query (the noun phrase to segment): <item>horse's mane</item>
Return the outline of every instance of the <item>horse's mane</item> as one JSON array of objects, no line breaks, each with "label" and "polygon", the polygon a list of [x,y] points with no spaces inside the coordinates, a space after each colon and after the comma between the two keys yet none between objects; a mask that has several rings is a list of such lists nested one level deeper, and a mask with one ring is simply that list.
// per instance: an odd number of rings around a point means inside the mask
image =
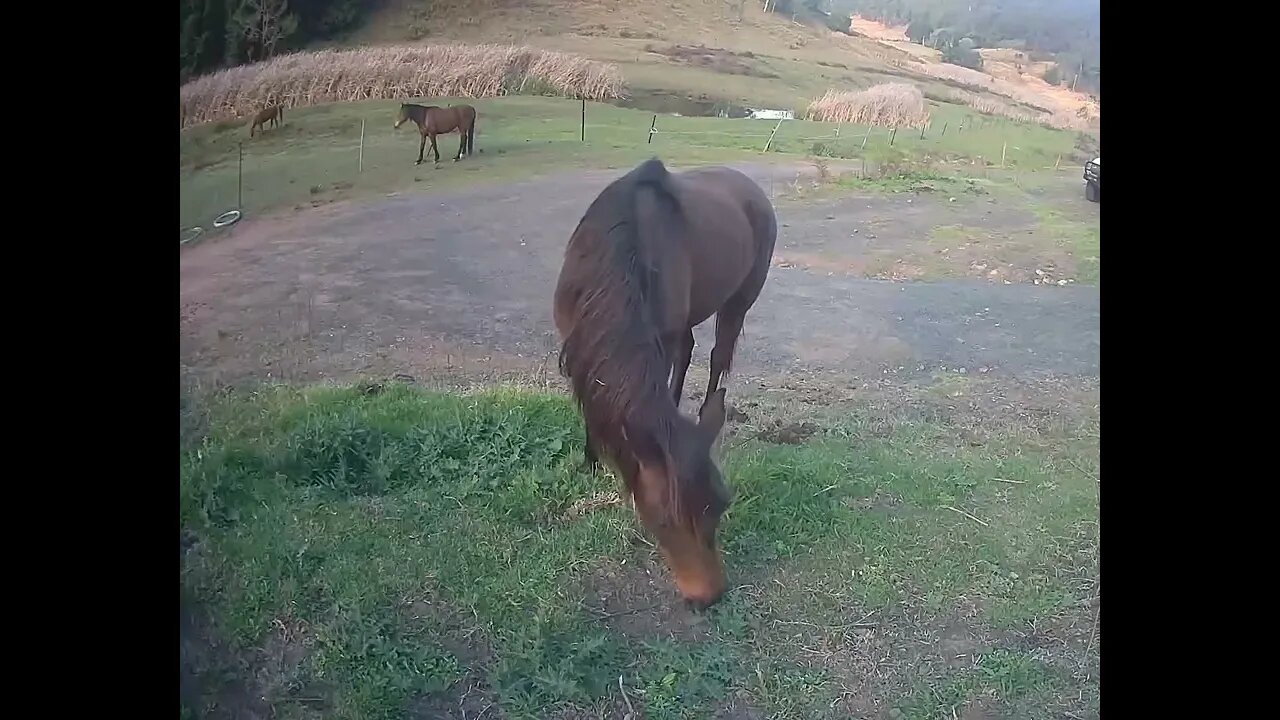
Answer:
[{"label": "horse's mane", "polygon": [[[644,163],[606,188],[586,211],[568,245],[575,273],[572,282],[578,300],[573,304],[571,329],[562,345],[559,360],[560,371],[570,379],[574,395],[596,442],[617,462],[629,463],[628,452],[645,464],[669,463],[673,425],[681,419],[670,396],[667,367],[658,322],[663,309],[658,278],[664,247],[661,231],[663,224],[679,220],[679,206],[668,186],[670,174],[656,157]],[[679,514],[681,489],[673,482],[666,505],[670,513]],[[635,481],[632,473],[622,472],[629,485]]]}]

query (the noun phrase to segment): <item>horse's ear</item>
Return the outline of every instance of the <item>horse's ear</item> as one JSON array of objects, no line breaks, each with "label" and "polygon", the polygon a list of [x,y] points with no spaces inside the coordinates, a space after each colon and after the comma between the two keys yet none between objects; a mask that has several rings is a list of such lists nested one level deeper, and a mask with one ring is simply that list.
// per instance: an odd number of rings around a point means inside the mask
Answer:
[{"label": "horse's ear", "polygon": [[723,427],[726,417],[726,411],[725,400],[726,392],[725,388],[720,388],[710,395],[703,404],[699,411],[699,419],[698,428],[705,442],[709,445],[714,443]]},{"label": "horse's ear", "polygon": [[672,482],[672,476],[675,471],[675,463],[668,450],[659,443],[650,430],[639,427],[629,422],[623,422],[622,432],[624,440],[630,448],[639,468],[639,476],[636,480],[638,487],[631,488],[632,492],[654,499],[665,497]]}]

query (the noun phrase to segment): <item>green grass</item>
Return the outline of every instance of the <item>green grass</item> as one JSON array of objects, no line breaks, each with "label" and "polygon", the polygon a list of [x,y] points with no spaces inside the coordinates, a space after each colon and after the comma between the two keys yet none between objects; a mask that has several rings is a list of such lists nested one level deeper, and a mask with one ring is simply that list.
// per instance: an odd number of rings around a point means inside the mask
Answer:
[{"label": "green grass", "polygon": [[[288,627],[300,652],[266,693],[278,717],[377,718],[403,717],[413,702],[455,702],[475,680],[509,718],[547,718],[572,713],[609,714],[629,700],[649,718],[708,717],[734,699],[773,717],[841,717],[841,690],[851,682],[848,622],[875,615],[874,634],[907,669],[875,701],[931,718],[935,691],[971,699],[986,693],[1038,713],[1077,691],[1056,669],[1020,654],[1012,630],[1083,617],[1079,568],[1096,568],[1097,483],[1084,469],[1096,462],[1096,439],[1069,435],[1032,442],[1013,434],[973,447],[939,425],[907,420],[873,440],[873,419],[843,410],[825,420],[826,431],[804,446],[736,441],[723,466],[737,496],[724,521],[722,539],[735,591],[701,619],[698,633],[672,633],[665,615],[628,628],[595,616],[602,571],[656,566],[650,549],[632,542],[637,525],[630,511],[616,504],[569,520],[564,512],[576,501],[616,487],[612,478],[579,473],[582,439],[577,413],[567,397],[507,389],[458,396],[391,385],[376,394],[349,387],[266,388],[191,405],[201,417],[181,451],[181,524],[194,543],[184,557],[183,594],[211,614],[210,634],[226,639],[235,657],[254,658]],[[983,609],[967,626],[992,644],[974,671],[951,677],[914,661],[922,644],[906,641],[977,599]],[[216,679],[203,700],[216,696]]]},{"label": "green grass", "polygon": [[1091,221],[1083,221],[1077,218],[1069,217],[1059,209],[1036,205],[1032,207],[1038,216],[1041,233],[1054,242],[1065,252],[1073,257],[1077,264],[1077,272],[1080,282],[1100,283],[1100,226],[1096,219]]},{"label": "green grass", "polygon": [[[767,156],[761,153],[775,121],[694,117],[659,116],[653,144],[647,142],[652,113],[588,102],[586,142],[580,142],[581,105],[575,100],[519,96],[485,100],[467,100],[479,109],[475,157],[454,165],[458,135],[443,136],[437,140],[443,162],[439,170],[429,161],[416,167],[418,137],[415,127],[392,128],[397,103],[386,101],[334,104],[288,111],[284,126],[249,139],[246,123],[226,122],[195,127],[181,133],[180,225],[207,227],[222,212],[236,207],[241,194],[246,212],[321,204],[337,199],[415,190],[441,190],[478,182],[508,181],[565,168],[627,167],[655,154],[682,165],[749,159],[772,161],[801,160],[810,153],[866,160],[908,171],[917,165],[973,157],[997,158],[1003,139],[1018,145],[1017,166],[1034,167],[1051,166],[1056,153],[1070,151],[1073,135],[1027,125],[994,126],[932,134],[921,140],[918,132],[901,131],[891,147],[885,130],[876,130],[862,148],[863,127],[842,125],[840,140],[834,138],[835,126],[803,121],[783,122]],[[954,125],[960,117],[974,117],[959,107],[944,106],[936,112]],[[365,122],[362,172],[359,155],[361,121]],[[239,175],[239,151],[243,142],[243,175]]]}]

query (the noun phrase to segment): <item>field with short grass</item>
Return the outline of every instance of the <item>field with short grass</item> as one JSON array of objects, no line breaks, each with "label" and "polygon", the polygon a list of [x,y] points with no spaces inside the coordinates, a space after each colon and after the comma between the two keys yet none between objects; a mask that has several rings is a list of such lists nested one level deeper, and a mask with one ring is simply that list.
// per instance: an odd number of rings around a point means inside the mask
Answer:
[{"label": "field with short grass", "polygon": [[[999,164],[1003,154],[1006,167],[1036,171],[1072,160],[1077,134],[982,116],[955,106],[934,104],[931,125],[923,132],[905,129],[891,136],[887,129],[802,121],[785,121],[769,141],[777,121],[658,115],[652,143],[648,142],[653,113],[588,102],[585,138],[582,142],[582,107],[577,101],[558,98],[517,96],[467,101],[478,108],[476,156],[452,163],[459,141],[456,133],[437,138],[442,163],[437,169],[428,146],[425,164],[415,167],[420,137],[412,123],[392,130],[398,103],[389,101],[331,104],[286,111],[284,124],[249,138],[247,122],[218,122],[183,130],[180,141],[180,225],[208,227],[215,216],[240,204],[247,213],[309,207],[337,200],[419,190],[445,190],[473,183],[512,180],[568,168],[628,167],[655,154],[679,165],[742,160],[792,162],[815,156],[860,162],[860,171],[876,177],[926,169],[968,175]],[[445,98],[432,101],[444,104],[461,100]]]},{"label": "field with short grass", "polygon": [[752,401],[723,440],[725,474],[737,495],[721,533],[733,590],[708,613],[691,613],[677,602],[654,549],[617,495],[612,477],[581,473],[582,435],[575,410],[566,396],[511,388],[453,395],[389,383],[295,389],[263,387],[252,393],[184,397],[181,466],[184,621],[184,716],[291,718],[586,717],[707,718],[1044,718],[1097,716],[1097,434],[1096,393],[1053,415],[978,417],[953,411],[989,391],[978,378],[942,374],[915,399],[933,411],[905,413],[868,405],[805,407],[801,424],[771,420],[797,411]]}]

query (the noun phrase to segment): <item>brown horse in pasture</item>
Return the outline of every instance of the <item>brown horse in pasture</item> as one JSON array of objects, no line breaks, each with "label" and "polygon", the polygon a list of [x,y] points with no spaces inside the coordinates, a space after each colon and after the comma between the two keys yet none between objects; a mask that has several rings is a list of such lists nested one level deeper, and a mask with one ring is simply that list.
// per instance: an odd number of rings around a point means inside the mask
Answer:
[{"label": "brown horse in pasture", "polygon": [[260,128],[266,129],[268,121],[272,127],[277,126],[283,122],[283,109],[282,105],[272,105],[258,112],[253,119],[250,130],[250,136],[253,137],[254,131]]},{"label": "brown horse in pasture", "polygon": [[460,136],[460,146],[454,161],[460,161],[464,150],[468,156],[472,156],[475,125],[477,113],[473,106],[465,105],[455,105],[445,108],[404,103],[400,108],[394,127],[397,129],[408,120],[414,121],[420,131],[421,139],[419,156],[415,164],[422,164],[426,142],[430,140],[436,163],[441,162],[436,140],[436,135],[449,133],[456,130]]},{"label": "brown horse in pasture", "polygon": [[[716,166],[672,174],[655,157],[608,185],[589,206],[569,241],[554,297],[554,320],[563,341],[559,368],[569,378],[586,425],[586,460],[590,467],[600,451],[620,473],[642,523],[655,535],[681,595],[700,608],[719,600],[727,585],[716,537],[719,521],[732,498],[710,453],[725,420],[725,392],[718,384],[728,371],[745,316],[765,283],[776,241],[777,223],[773,206],[758,185],[737,170]],[[693,327],[716,314],[715,338],[707,392],[696,423],[682,415],[678,407],[694,344]]]}]

